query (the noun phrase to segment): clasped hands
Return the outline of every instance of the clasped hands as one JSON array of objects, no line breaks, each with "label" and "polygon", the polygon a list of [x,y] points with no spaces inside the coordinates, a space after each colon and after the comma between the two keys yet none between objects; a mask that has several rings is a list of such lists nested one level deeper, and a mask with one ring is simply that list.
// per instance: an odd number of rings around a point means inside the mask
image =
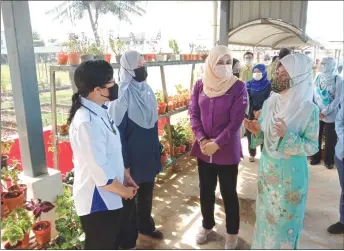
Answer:
[{"label": "clasped hands", "polygon": [[213,155],[216,151],[220,149],[220,148],[217,143],[216,143],[214,139],[205,139],[201,141],[200,146],[201,151],[204,155],[209,156]]},{"label": "clasped hands", "polygon": [[[278,118],[276,123],[273,126],[273,130],[276,136],[280,137],[284,137],[286,135],[287,131],[287,126],[284,120],[279,118]],[[245,128],[256,136],[259,134],[260,130],[260,126],[257,120],[256,119],[252,120],[244,119],[244,124]]]},{"label": "clasped hands", "polygon": [[128,196],[128,199],[130,199],[134,198],[136,194],[139,187],[132,178],[130,174],[130,168],[126,168],[124,174],[124,181],[123,185],[129,189],[131,191],[127,191],[131,193],[131,196]]}]

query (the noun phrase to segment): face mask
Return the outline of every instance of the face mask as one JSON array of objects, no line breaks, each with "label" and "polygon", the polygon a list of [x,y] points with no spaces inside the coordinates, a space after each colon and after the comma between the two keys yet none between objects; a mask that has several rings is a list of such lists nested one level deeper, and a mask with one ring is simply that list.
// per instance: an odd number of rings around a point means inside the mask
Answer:
[{"label": "face mask", "polygon": [[146,68],[147,67],[139,67],[141,68],[134,69],[135,77],[132,78],[139,82],[142,82],[146,80],[148,75]]},{"label": "face mask", "polygon": [[253,78],[257,81],[258,81],[262,79],[262,73],[253,73]]},{"label": "face mask", "polygon": [[252,59],[245,59],[245,63],[247,66],[251,66],[252,64]]},{"label": "face mask", "polygon": [[277,74],[276,74],[273,80],[272,81],[271,88],[272,86],[272,91],[276,93],[280,93],[281,92],[289,89],[290,87],[290,82],[291,80],[289,76],[286,72],[281,73]]},{"label": "face mask", "polygon": [[101,96],[106,98],[110,100],[108,101],[113,101],[117,99],[118,99],[118,92],[119,88],[117,84],[115,82],[114,86],[113,86],[109,88],[107,88],[109,93],[109,95],[107,96],[105,96],[101,94]]},{"label": "face mask", "polygon": [[221,79],[226,78],[232,76],[232,66],[230,65],[216,65],[215,68],[215,72],[216,76],[220,78]]}]

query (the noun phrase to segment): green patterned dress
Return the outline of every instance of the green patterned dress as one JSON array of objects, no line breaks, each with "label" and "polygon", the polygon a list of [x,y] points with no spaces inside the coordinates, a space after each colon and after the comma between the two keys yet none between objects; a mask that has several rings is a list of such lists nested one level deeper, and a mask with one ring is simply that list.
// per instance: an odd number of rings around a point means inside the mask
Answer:
[{"label": "green patterned dress", "polygon": [[[307,157],[317,152],[318,148],[319,108],[315,107],[304,132],[300,133],[287,132],[279,144],[278,151],[285,154],[283,159],[276,159],[271,157],[263,150],[260,160],[259,166],[258,183],[258,192],[256,204],[256,222],[251,249],[296,249],[303,225],[308,189],[308,168]],[[263,131],[256,137],[252,137],[252,147],[262,144],[264,140]],[[259,120],[261,125],[264,117],[264,107],[263,112]]]}]

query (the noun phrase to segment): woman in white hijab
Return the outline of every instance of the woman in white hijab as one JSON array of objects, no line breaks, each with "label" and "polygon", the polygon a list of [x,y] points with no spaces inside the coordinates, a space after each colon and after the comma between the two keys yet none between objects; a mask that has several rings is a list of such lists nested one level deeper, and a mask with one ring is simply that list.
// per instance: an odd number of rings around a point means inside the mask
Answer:
[{"label": "woman in white hijab", "polygon": [[312,63],[310,58],[303,54],[293,54],[284,57],[277,67],[276,74],[272,82],[273,93],[269,99],[265,101],[259,120],[245,120],[245,127],[253,133],[252,138],[252,147],[264,143],[264,146],[259,165],[258,184],[258,196],[256,202],[256,222],[252,245],[252,249],[296,249],[303,225],[308,188],[308,170],[307,157],[317,152],[318,148],[319,109],[312,101]]},{"label": "woman in white hijab", "polygon": [[126,169],[139,187],[137,192],[137,196],[135,200],[128,200],[123,202],[124,207],[123,224],[118,239],[122,242],[118,245],[123,249],[132,249],[136,247],[136,240],[138,236],[138,231],[142,234],[159,239],[163,238],[162,233],[155,228],[155,224],[153,218],[151,217],[154,182],[156,176],[161,170],[160,147],[157,122],[158,121],[157,102],[153,90],[146,82],[147,72],[143,56],[139,53],[130,49],[124,53],[120,60],[121,67],[120,69],[119,98],[110,104],[109,111],[117,126],[120,132],[121,138],[124,163]]},{"label": "woman in white hijab", "polygon": [[[322,143],[323,135],[325,135],[325,158],[324,160],[326,168],[331,169],[333,168],[334,164],[335,146],[337,141],[337,137],[335,129],[335,120],[339,109],[341,88],[343,82],[341,77],[337,73],[336,63],[334,59],[329,57],[323,59],[318,70],[319,73],[315,80],[315,83],[313,88],[314,92],[314,98],[315,104],[319,107],[320,113],[319,143],[321,147]],[[315,165],[319,164],[321,160],[321,156],[320,147],[319,150],[314,156],[312,156],[310,164]]]}]

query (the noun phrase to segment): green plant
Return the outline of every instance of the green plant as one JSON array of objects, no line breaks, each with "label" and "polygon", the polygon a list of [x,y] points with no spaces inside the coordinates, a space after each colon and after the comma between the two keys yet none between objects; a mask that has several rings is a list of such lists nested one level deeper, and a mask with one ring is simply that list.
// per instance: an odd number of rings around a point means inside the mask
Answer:
[{"label": "green plant", "polygon": [[86,55],[90,54],[90,41],[84,32],[81,33],[80,49],[81,55]]},{"label": "green plant", "polygon": [[162,91],[160,90],[158,90],[155,94],[156,98],[158,103],[164,102],[164,96]]},{"label": "green plant", "polygon": [[[182,127],[178,125],[172,125],[170,126],[172,141],[174,146],[177,147],[183,145],[183,144],[185,141],[185,134]],[[167,125],[165,125],[164,130],[164,134],[163,138],[167,141],[168,141],[167,130]]]},{"label": "green plant", "polygon": [[180,53],[179,51],[179,47],[177,41],[175,39],[171,40],[173,39],[169,40],[169,46],[172,50],[174,54],[178,54]]},{"label": "green plant", "polygon": [[9,154],[11,151],[12,147],[14,143],[14,140],[1,140],[1,155]]},{"label": "green plant", "polygon": [[31,218],[28,212],[28,211],[23,208],[15,208],[6,218],[2,220],[1,228],[3,229],[2,240],[8,242],[13,246],[17,244],[17,242],[23,240],[24,236],[24,234],[29,233],[29,232],[33,225],[33,221],[32,216]]},{"label": "green plant", "polygon": [[125,42],[119,39],[114,39],[112,34],[110,34],[109,37],[109,43],[111,50],[116,54],[114,55],[119,56],[121,55],[125,52],[126,48]]},{"label": "green plant", "polygon": [[189,43],[190,54],[193,54],[195,48],[195,44],[193,43]]},{"label": "green plant", "polygon": [[89,48],[89,53],[96,56],[97,55],[102,55],[104,54],[104,50],[105,50],[103,45],[97,46],[97,44],[96,43],[92,43]]},{"label": "green plant", "polygon": [[83,248],[85,236],[81,225],[80,219],[76,213],[72,196],[72,192],[66,187],[63,195],[57,197],[56,206],[57,220],[55,221],[56,229],[59,233],[59,236],[55,240],[52,245],[52,249],[81,249]]},{"label": "green plant", "polygon": [[13,185],[17,185],[19,180],[19,178],[18,176],[21,171],[19,168],[19,161],[17,160],[12,160],[12,166],[3,167],[1,170],[1,180],[7,180],[8,178],[12,181]]},{"label": "green plant", "polygon": [[67,48],[68,53],[81,53],[80,42],[78,35],[77,35],[74,33],[69,33],[68,36],[68,41],[64,43],[64,47],[65,45]]}]

